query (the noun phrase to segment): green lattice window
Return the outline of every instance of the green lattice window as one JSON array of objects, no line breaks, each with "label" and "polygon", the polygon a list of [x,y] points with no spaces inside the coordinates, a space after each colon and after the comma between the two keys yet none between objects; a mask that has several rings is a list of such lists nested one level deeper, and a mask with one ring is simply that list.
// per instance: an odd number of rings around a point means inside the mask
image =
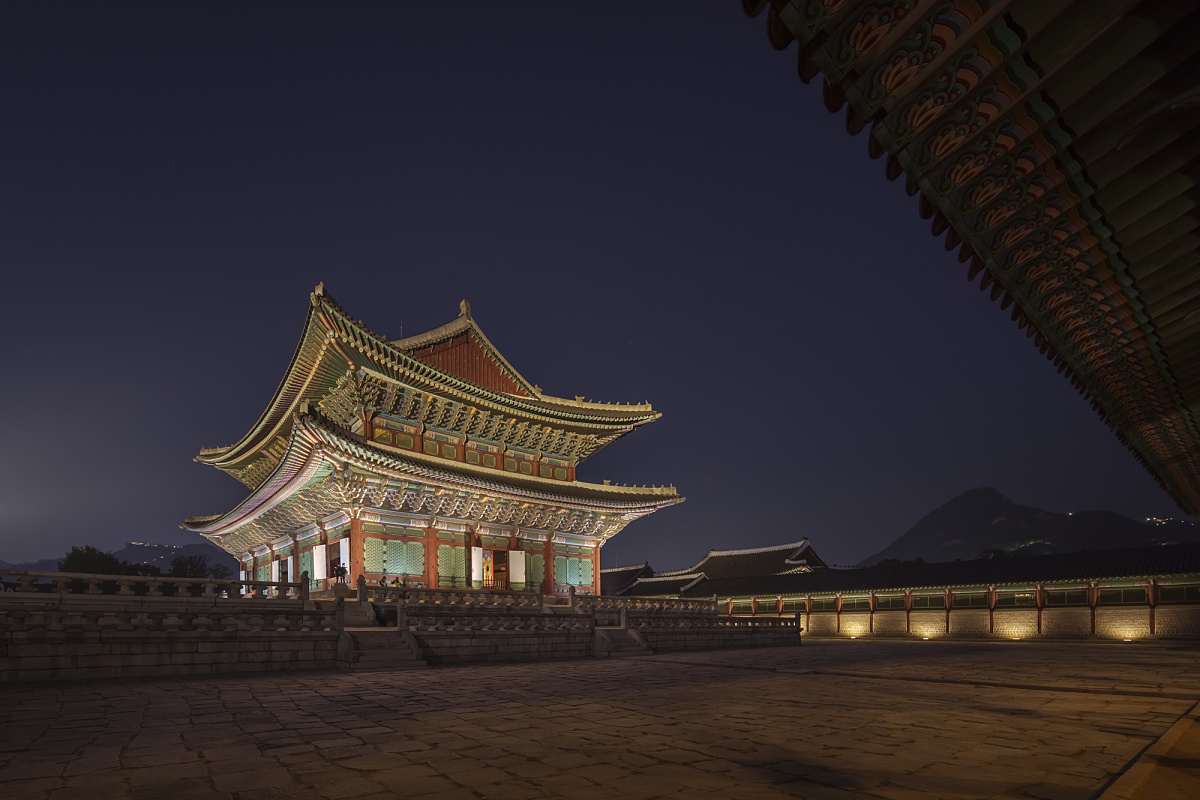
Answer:
[{"label": "green lattice window", "polygon": [[424,574],[424,548],[422,543],[416,542],[406,542],[393,540],[387,542],[385,567],[389,574],[398,575],[414,575],[418,576]]},{"label": "green lattice window", "polygon": [[365,573],[377,574],[384,572],[384,554],[385,544],[384,540],[376,538],[367,538],[364,542],[364,562],[363,569]]},{"label": "green lattice window", "polygon": [[912,609],[918,609],[945,608],[945,595],[914,595],[912,598]]},{"label": "green lattice window", "polygon": [[439,455],[439,445],[437,442],[429,440],[424,440],[423,445],[423,452],[430,455]]},{"label": "green lattice window", "polygon": [[496,468],[496,456],[492,454],[483,454],[483,462],[484,466],[492,468]]},{"label": "green lattice window", "polygon": [[438,545],[437,560],[439,586],[453,586],[464,587],[466,583],[466,548],[447,545]]},{"label": "green lattice window", "polygon": [[579,586],[592,586],[594,574],[593,571],[593,562],[589,559],[578,559]]},{"label": "green lattice window", "polygon": [[269,581],[270,577],[270,569],[269,565],[261,565],[256,568],[256,581]]},{"label": "green lattice window", "polygon": [[1164,603],[1195,603],[1200,602],[1200,586],[1184,586],[1164,586],[1160,587],[1160,601]]},{"label": "green lattice window", "polygon": [[1104,588],[1099,590],[1098,597],[1098,604],[1103,605],[1130,604],[1145,604],[1147,600],[1147,590],[1143,586],[1133,588]]},{"label": "green lattice window", "polygon": [[1050,606],[1081,605],[1088,605],[1088,591],[1085,589],[1065,589],[1063,590],[1050,590],[1045,593],[1045,605]]},{"label": "green lattice window", "polygon": [[544,556],[540,554],[528,554],[526,565],[526,582],[527,586],[540,588],[543,584],[545,575],[545,563]]},{"label": "green lattice window", "polygon": [[466,461],[471,464],[479,464],[481,459],[480,458],[480,453],[475,450],[466,450]]},{"label": "green lattice window", "polygon": [[1036,593],[1033,590],[1020,592],[1014,591],[997,592],[995,599],[995,603],[996,607],[1036,606]]},{"label": "green lattice window", "polygon": [[837,610],[837,598],[819,598],[812,601],[812,611],[833,611]]},{"label": "green lattice window", "polygon": [[456,448],[454,445],[446,444],[441,445],[442,456],[446,458],[457,459],[457,454]]},{"label": "green lattice window", "polygon": [[[300,573],[308,572],[310,584],[310,588],[314,588],[317,584],[313,578],[314,573],[313,566],[313,555],[311,550],[301,552],[299,559],[299,567]],[[299,580],[299,574],[296,579]]]},{"label": "green lattice window", "polygon": [[567,574],[568,576],[568,569],[567,565],[568,559],[564,556],[555,556],[553,564],[553,576],[555,584],[563,584],[568,583]]},{"label": "green lattice window", "polygon": [[954,608],[984,608],[988,607],[988,597],[986,593],[953,594],[952,600]]},{"label": "green lattice window", "polygon": [[902,611],[905,607],[905,597],[902,595],[894,595],[890,596],[876,596],[876,610],[897,609]]}]

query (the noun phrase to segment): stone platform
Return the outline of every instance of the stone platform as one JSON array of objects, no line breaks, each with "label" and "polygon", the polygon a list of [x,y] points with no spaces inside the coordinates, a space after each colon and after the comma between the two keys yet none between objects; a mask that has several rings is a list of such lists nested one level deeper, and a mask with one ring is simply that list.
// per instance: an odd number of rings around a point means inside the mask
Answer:
[{"label": "stone platform", "polygon": [[[1200,650],[1161,644],[811,641],[799,647],[475,666],[383,673],[316,672],[199,678],[106,680],[50,684],[4,684],[0,690],[0,795],[25,798],[295,798],[494,798],[498,800],[648,798],[1020,798],[1171,797],[1153,782],[1157,774],[1178,797],[1200,797],[1196,759],[1173,756],[1166,732],[1178,730],[1200,698]],[[1160,750],[1167,774],[1146,759]]]}]

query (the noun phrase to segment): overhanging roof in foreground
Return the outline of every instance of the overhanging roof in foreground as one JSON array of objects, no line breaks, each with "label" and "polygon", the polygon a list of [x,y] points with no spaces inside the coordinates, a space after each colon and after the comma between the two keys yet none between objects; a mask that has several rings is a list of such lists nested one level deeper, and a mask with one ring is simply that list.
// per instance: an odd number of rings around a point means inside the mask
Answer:
[{"label": "overhanging roof in foreground", "polygon": [[743,0],[750,15],[766,10],[769,40],[780,50],[797,40],[800,78],[807,82],[823,75],[826,105],[832,111],[846,110],[848,131],[869,129],[868,152],[875,158],[886,157],[886,173],[920,198],[920,211],[979,282],[1080,392],[1181,506],[1193,514],[1200,512],[1200,436],[1195,418],[1200,407],[1200,200],[1200,1],[1137,3],[1130,0],[884,0]]}]

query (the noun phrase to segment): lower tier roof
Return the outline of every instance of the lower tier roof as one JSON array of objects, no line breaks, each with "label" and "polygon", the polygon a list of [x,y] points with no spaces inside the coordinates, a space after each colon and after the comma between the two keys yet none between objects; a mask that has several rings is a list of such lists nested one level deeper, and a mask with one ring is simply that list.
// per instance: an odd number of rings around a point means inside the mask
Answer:
[{"label": "lower tier roof", "polygon": [[683,501],[673,487],[626,487],[562,481],[500,472],[370,443],[364,437],[337,427],[315,414],[300,414],[293,423],[287,448],[273,472],[243,501],[225,514],[188,517],[181,527],[202,534],[229,552],[242,552],[264,544],[341,510],[353,516],[361,509],[370,507],[455,517],[495,525],[528,527],[591,537],[600,542],[614,535],[632,520]]}]

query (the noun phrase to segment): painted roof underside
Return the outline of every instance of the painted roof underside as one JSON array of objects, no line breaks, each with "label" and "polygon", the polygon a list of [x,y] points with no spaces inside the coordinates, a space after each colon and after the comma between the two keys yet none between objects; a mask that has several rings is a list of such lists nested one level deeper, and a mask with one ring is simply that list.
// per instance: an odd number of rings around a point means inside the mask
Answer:
[{"label": "painted roof underside", "polygon": [[608,537],[632,520],[683,501],[673,487],[628,487],[561,481],[497,471],[379,445],[313,414],[299,415],[291,427],[289,445],[275,469],[248,497],[223,515],[188,516],[181,527],[203,534],[233,554],[265,543],[332,512],[354,505],[462,517],[490,523],[552,529]]},{"label": "painted roof underside", "polygon": [[1192,514],[1200,512],[1200,438],[1195,421],[1200,404],[1200,188],[1200,14],[1198,1],[1138,2],[1111,0],[773,0],[743,0],[751,16],[766,10],[768,38],[781,51],[797,40],[800,79],[824,78],[827,108],[846,111],[849,132],[869,128],[869,155],[886,158],[886,173],[920,196],[920,211],[979,282],[1080,392],[1182,507]]}]

